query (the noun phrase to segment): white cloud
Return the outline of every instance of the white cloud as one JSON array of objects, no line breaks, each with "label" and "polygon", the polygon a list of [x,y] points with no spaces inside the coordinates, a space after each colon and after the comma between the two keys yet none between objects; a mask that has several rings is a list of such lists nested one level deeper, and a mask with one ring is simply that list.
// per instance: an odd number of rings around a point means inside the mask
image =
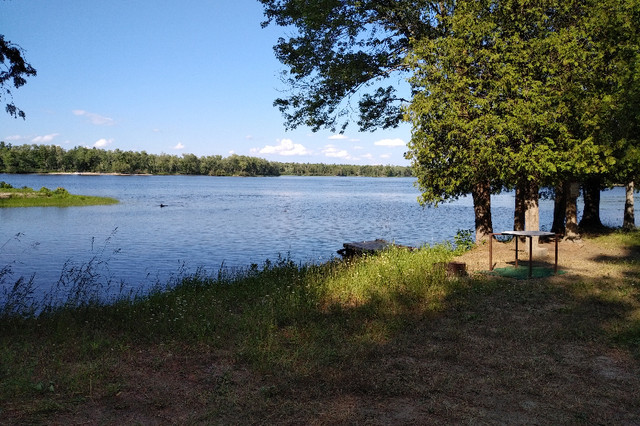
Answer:
[{"label": "white cloud", "polygon": [[17,141],[28,138],[20,135],[12,135],[5,138],[4,139],[4,140],[9,142],[13,141]]},{"label": "white cloud", "polygon": [[273,145],[268,145],[260,149],[256,148],[250,150],[252,154],[268,154],[288,156],[308,155],[312,153],[306,148],[303,145],[294,143],[291,139],[277,139],[278,145],[272,146]]},{"label": "white cloud", "polygon": [[113,139],[108,139],[102,138],[95,142],[93,146],[97,148],[102,148],[113,143]]},{"label": "white cloud", "polygon": [[32,139],[32,142],[35,143],[39,144],[44,143],[48,143],[52,141],[55,137],[59,135],[58,133],[52,133],[54,134],[50,134],[42,136],[38,136]]},{"label": "white cloud", "polygon": [[172,148],[175,150],[181,150],[185,148],[185,146],[180,142]]},{"label": "white cloud", "polygon": [[395,147],[405,146],[406,144],[403,140],[399,138],[394,138],[396,139],[384,139],[374,142],[374,145],[378,146]]},{"label": "white cloud", "polygon": [[111,126],[115,124],[115,121],[111,118],[94,113],[88,112],[84,110],[72,110],[74,115],[86,117],[92,124],[96,125],[107,126]]},{"label": "white cloud", "polygon": [[248,135],[246,135],[245,138],[247,140],[253,140],[254,138],[254,136],[250,134]]},{"label": "white cloud", "polygon": [[343,134],[333,134],[335,135],[331,135],[328,139],[333,140],[343,140],[348,139],[346,138],[348,137]]},{"label": "white cloud", "polygon": [[386,159],[391,158],[391,155],[389,154],[383,154],[379,156],[381,157],[380,158]]},{"label": "white cloud", "polygon": [[351,157],[347,151],[343,149],[341,149],[333,145],[327,145],[323,148],[322,152],[325,156],[333,158],[350,159]]},{"label": "white cloud", "polygon": [[334,134],[328,137],[329,140],[347,140],[350,142],[358,142],[361,140],[356,138],[351,138],[343,134]]},{"label": "white cloud", "polygon": [[234,155],[235,153],[235,151],[234,150],[230,150],[228,153],[230,154],[228,155]]}]

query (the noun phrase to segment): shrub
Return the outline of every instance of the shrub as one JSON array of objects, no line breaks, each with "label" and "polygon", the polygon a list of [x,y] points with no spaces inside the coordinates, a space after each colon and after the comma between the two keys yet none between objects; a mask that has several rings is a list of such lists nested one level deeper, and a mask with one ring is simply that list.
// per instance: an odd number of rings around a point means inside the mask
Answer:
[{"label": "shrub", "polygon": [[43,187],[38,191],[42,194],[47,195],[45,196],[50,196],[52,195],[52,191],[49,189],[45,187]]},{"label": "shrub", "polygon": [[55,195],[62,198],[68,197],[70,195],[68,191],[64,188],[60,187],[58,187],[54,192]]}]

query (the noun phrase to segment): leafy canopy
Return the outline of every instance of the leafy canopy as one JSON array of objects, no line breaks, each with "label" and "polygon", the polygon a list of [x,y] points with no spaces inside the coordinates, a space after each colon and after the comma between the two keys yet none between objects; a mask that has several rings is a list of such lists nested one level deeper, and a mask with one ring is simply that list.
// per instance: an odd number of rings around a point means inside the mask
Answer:
[{"label": "leafy canopy", "polygon": [[406,58],[412,72],[410,80],[414,94],[413,101],[407,109],[407,119],[412,122],[413,132],[407,157],[412,160],[425,203],[437,203],[469,192],[472,185],[482,180],[489,180],[495,190],[525,182],[551,185],[568,176],[605,172],[615,161],[610,145],[599,142],[597,132],[605,123],[592,109],[595,104],[600,114],[608,108],[605,101],[612,91],[602,89],[594,69],[601,70],[606,61],[599,53],[602,45],[593,41],[603,27],[596,2],[547,0],[542,2],[482,0],[457,3],[452,14],[441,17],[443,31],[435,37],[415,40],[413,53]]},{"label": "leafy canopy", "polygon": [[[412,40],[433,36],[438,30],[437,14],[444,10],[446,2],[419,0],[259,0],[263,5],[266,18],[263,27],[272,23],[294,30],[290,38],[280,38],[274,48],[276,56],[288,68],[283,73],[283,79],[290,91],[288,96],[277,99],[274,103],[281,111],[289,128],[305,125],[316,131],[323,128],[343,131],[355,115],[361,131],[396,127],[403,118],[402,104],[410,101],[400,96],[394,85],[383,86],[384,81],[395,75],[399,77],[408,71],[405,58],[412,50]],[[351,102],[356,95],[360,95],[355,110]]]}]

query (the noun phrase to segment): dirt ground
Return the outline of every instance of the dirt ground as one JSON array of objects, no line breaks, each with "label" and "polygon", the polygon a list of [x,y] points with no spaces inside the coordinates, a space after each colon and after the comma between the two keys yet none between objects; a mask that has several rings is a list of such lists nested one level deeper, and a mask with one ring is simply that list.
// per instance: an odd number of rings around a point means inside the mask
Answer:
[{"label": "dirt ground", "polygon": [[[638,255],[638,253],[630,253],[628,249],[617,245],[606,245],[600,244],[591,239],[581,239],[577,240],[558,240],[558,270],[562,271],[567,275],[560,275],[556,278],[574,279],[578,277],[589,278],[622,278],[623,271],[615,265],[624,259],[630,259]],[[455,260],[459,262],[464,262],[469,273],[474,274],[489,270],[489,244],[487,243],[473,249]],[[514,267],[515,261],[515,239],[507,242],[499,242],[494,240],[492,244],[492,261],[494,268]],[[539,243],[533,251],[533,262],[534,266],[553,268],[555,257],[555,244],[552,240]],[[518,243],[518,258],[521,266],[527,267],[529,258],[528,240]]]}]

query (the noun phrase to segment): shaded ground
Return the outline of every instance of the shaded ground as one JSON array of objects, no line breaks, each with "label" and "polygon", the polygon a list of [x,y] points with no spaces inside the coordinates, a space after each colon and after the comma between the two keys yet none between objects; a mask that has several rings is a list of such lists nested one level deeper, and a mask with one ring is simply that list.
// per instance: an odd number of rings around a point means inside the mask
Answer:
[{"label": "shaded ground", "polygon": [[[547,279],[516,281],[503,279],[487,280],[481,272],[488,270],[488,247],[479,247],[461,257],[473,277],[462,280],[459,292],[450,297],[450,302],[440,313],[416,318],[400,332],[381,339],[364,352],[329,365],[297,366],[296,371],[256,372],[229,353],[204,347],[192,348],[149,346],[128,349],[126,358],[105,358],[97,362],[109,363],[113,385],[109,392],[86,390],[75,405],[51,406],[51,415],[41,410],[36,415],[4,406],[12,416],[5,423],[106,424],[433,424],[613,424],[640,425],[640,354],[636,340],[616,345],[621,322],[639,321],[638,278],[638,253],[633,249],[602,245],[588,239],[579,243],[561,242],[559,266],[568,273]],[[514,243],[494,245],[494,259],[498,267],[513,263]],[[538,263],[553,262],[553,248],[547,257],[536,255]],[[629,292],[637,289],[630,297],[613,297],[622,291]]]}]

